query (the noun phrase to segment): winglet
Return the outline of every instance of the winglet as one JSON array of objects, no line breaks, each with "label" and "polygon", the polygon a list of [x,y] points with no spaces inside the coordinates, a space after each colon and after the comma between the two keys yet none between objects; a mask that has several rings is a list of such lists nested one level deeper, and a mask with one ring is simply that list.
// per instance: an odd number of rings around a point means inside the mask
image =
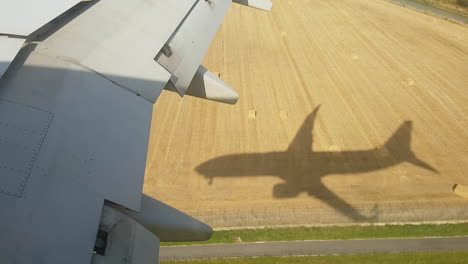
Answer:
[{"label": "winglet", "polygon": [[272,8],[272,2],[269,0],[233,0],[233,2],[243,5],[244,5],[256,8],[263,10],[270,11]]}]

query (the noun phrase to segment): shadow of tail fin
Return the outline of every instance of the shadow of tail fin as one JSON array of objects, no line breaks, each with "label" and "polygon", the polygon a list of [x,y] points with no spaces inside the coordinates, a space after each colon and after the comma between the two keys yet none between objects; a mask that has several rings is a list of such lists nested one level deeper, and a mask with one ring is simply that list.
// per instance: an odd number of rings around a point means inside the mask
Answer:
[{"label": "shadow of tail fin", "polygon": [[304,151],[309,152],[312,150],[313,140],[313,131],[316,118],[318,112],[321,106],[319,105],[306,117],[302,125],[296,134],[296,135],[288,147],[288,151],[293,152],[302,152]]},{"label": "shadow of tail fin", "polygon": [[387,141],[385,144],[385,148],[398,160],[408,162],[414,165],[431,171],[436,173],[440,173],[438,171],[427,163],[418,158],[411,150],[411,134],[413,126],[411,121],[405,121],[394,133]]},{"label": "shadow of tail fin", "polygon": [[411,152],[411,143],[412,121],[405,121],[393,134],[385,143],[385,148],[396,157],[403,157],[407,155],[407,154]]}]

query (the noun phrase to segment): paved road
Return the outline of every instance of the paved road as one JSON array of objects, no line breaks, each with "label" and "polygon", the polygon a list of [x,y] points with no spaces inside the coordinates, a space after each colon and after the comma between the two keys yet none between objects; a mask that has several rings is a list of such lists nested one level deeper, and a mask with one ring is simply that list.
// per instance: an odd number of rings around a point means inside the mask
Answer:
[{"label": "paved road", "polygon": [[421,238],[399,239],[378,239],[356,240],[309,241],[283,242],[248,243],[236,244],[196,245],[188,246],[166,247],[161,247],[160,252],[160,260],[167,260],[197,259],[216,258],[243,257],[276,256],[318,255],[347,254],[378,253],[418,252],[441,251],[463,251],[468,250],[468,237],[456,237],[452,238]]}]

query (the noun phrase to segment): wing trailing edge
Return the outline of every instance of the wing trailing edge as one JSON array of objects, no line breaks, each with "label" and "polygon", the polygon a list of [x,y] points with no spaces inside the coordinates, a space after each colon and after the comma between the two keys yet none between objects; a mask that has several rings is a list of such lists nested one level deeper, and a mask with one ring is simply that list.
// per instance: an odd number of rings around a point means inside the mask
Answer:
[{"label": "wing trailing edge", "polygon": [[238,99],[238,94],[230,87],[215,75],[200,65],[224,17],[227,13],[229,6],[233,2],[265,10],[271,10],[272,4],[269,0],[211,0],[207,1],[198,1],[190,11],[170,38],[162,48],[155,59],[162,66],[172,75],[165,89],[178,92],[181,96],[188,95],[210,100],[231,104],[235,104]]},{"label": "wing trailing edge", "polygon": [[270,11],[272,8],[272,2],[269,0],[233,0],[233,2],[243,5],[244,5],[252,7],[263,10]]},{"label": "wing trailing edge", "polygon": [[231,0],[220,0],[216,1],[198,1],[166,43],[156,57],[156,61],[172,74],[170,81],[182,96],[185,94],[211,43],[214,38],[219,27],[231,4]]},{"label": "wing trailing edge", "polygon": [[[176,90],[181,96],[186,94],[210,100],[233,104],[237,101],[238,94],[225,83],[200,65],[229,7],[232,2],[269,11],[272,6],[271,0],[180,0],[176,2],[163,0],[135,1],[114,0],[88,1],[72,0],[47,0],[38,4],[30,5],[24,0],[4,5],[10,12],[0,18],[0,59],[0,79],[25,41],[39,44],[36,52],[62,59],[92,71],[153,103],[156,101],[162,89]],[[17,23],[12,23],[12,17],[19,19],[24,16],[28,18]],[[20,12],[22,16],[14,16]],[[7,44],[10,49],[4,49]]]}]

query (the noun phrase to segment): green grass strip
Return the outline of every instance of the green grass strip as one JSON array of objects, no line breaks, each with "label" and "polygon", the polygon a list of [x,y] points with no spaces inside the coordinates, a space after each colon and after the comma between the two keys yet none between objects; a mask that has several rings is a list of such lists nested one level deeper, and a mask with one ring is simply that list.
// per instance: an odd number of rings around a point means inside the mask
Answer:
[{"label": "green grass strip", "polygon": [[239,237],[242,242],[271,241],[286,241],[319,240],[356,239],[381,238],[427,237],[439,237],[464,236],[468,235],[468,223],[462,223],[460,224],[442,224],[436,225],[432,224],[412,225],[395,225],[373,226],[342,226],[320,227],[305,227],[283,228],[247,229],[237,230],[215,231],[211,239],[207,241],[199,242],[166,242],[160,244],[163,246],[199,244],[230,243],[236,243]]},{"label": "green grass strip", "polygon": [[196,260],[198,261],[184,261],[160,262],[163,264],[175,263],[188,264],[269,264],[278,264],[282,263],[295,264],[327,264],[331,263],[338,264],[351,264],[355,263],[364,264],[370,263],[389,264],[401,263],[416,264],[458,264],[467,263],[468,257],[468,252],[432,252],[428,253],[409,253],[387,254],[368,254],[350,255],[328,256],[316,256],[294,257],[270,257],[248,258],[226,259]]},{"label": "green grass strip", "polygon": [[459,14],[462,15],[468,16],[468,0],[409,0],[411,1],[443,9],[447,11],[451,11]]}]

